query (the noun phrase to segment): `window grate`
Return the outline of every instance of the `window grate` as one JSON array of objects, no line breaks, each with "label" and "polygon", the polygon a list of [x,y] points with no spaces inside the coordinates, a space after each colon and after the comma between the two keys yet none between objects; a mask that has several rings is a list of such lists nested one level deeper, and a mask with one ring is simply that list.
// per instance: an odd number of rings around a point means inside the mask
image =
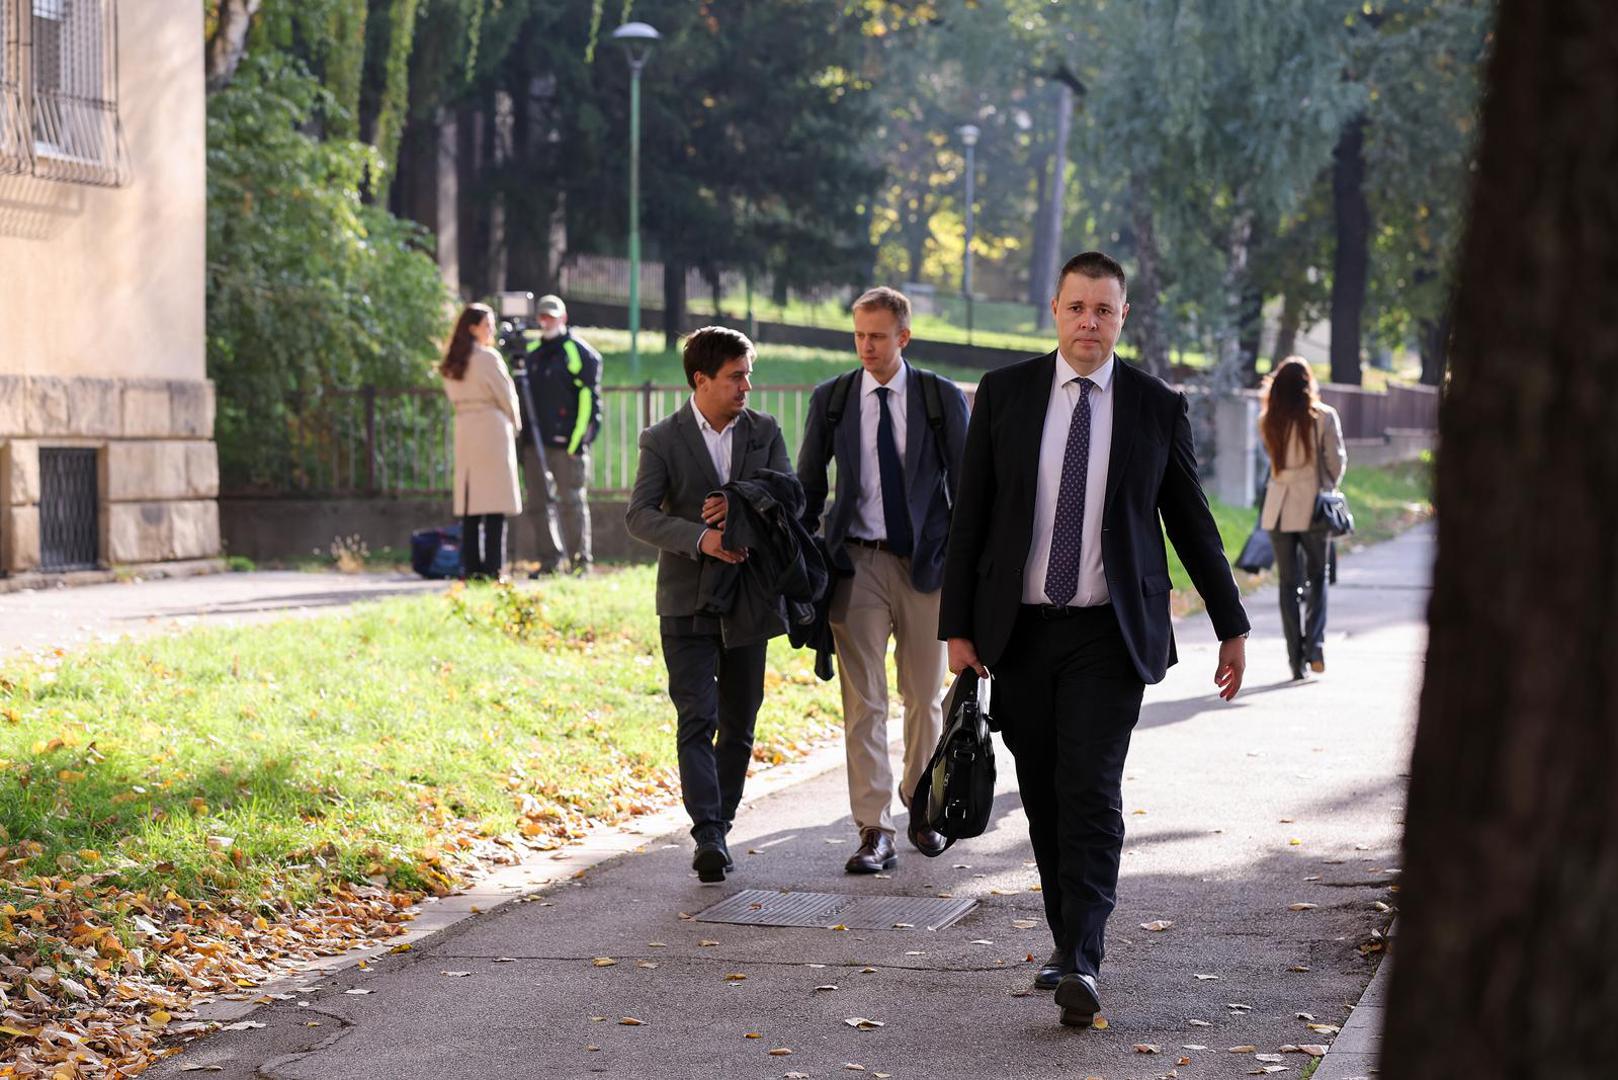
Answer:
[{"label": "window grate", "polygon": [[[117,0],[29,0],[28,38],[32,173],[40,178],[116,187],[127,181],[127,153],[118,111]],[[0,0],[20,5],[25,0]]]},{"label": "window grate", "polygon": [[21,5],[28,0],[0,0],[0,174],[28,173],[32,167],[30,141],[27,137],[27,125],[24,118],[21,75],[21,42],[20,15]]},{"label": "window grate", "polygon": [[48,571],[64,571],[96,568],[99,552],[99,514],[98,453],[94,449],[40,448],[39,453],[41,496],[39,514],[41,569]]}]

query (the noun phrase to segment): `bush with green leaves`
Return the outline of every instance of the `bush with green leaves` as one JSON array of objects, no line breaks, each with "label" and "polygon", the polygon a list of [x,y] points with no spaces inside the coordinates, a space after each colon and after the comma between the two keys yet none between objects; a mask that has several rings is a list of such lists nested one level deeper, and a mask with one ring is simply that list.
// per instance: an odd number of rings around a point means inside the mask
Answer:
[{"label": "bush with green leaves", "polygon": [[326,390],[357,385],[400,386],[429,384],[430,366],[445,332],[453,300],[440,279],[426,231],[364,201],[362,193],[380,163],[375,150],[360,141],[330,136],[341,107],[301,63],[284,53],[249,55],[229,85],[210,96],[208,108],[208,223],[207,322],[209,371],[218,392],[217,437],[224,483],[235,488],[279,481],[308,452],[299,418],[316,413]]}]

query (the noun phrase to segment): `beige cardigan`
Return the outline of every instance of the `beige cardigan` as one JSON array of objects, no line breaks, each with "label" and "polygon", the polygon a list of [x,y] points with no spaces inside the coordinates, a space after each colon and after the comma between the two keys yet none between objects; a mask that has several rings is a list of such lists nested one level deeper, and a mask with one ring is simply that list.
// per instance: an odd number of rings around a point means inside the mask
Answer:
[{"label": "beige cardigan", "polygon": [[1316,494],[1323,489],[1315,457],[1316,447],[1322,448],[1326,477],[1331,491],[1340,484],[1347,462],[1340,418],[1332,407],[1322,403],[1317,409],[1314,428],[1316,442],[1306,449],[1296,433],[1291,436],[1286,455],[1288,467],[1277,472],[1272,469],[1262,511],[1260,524],[1264,529],[1284,532],[1307,532],[1311,528]]},{"label": "beige cardigan", "polygon": [[486,346],[474,345],[463,380],[443,379],[444,389],[454,409],[454,462],[453,511],[456,516],[489,514],[516,515],[521,513],[515,438],[521,424],[515,386],[500,353]]}]

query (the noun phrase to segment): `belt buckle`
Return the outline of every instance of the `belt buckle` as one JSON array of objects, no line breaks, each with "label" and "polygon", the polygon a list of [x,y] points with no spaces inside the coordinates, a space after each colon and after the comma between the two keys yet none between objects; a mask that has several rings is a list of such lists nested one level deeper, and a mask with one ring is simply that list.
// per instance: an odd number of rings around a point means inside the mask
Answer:
[{"label": "belt buckle", "polygon": [[1037,608],[1041,619],[1049,621],[1068,617],[1073,609],[1065,605],[1042,604]]}]

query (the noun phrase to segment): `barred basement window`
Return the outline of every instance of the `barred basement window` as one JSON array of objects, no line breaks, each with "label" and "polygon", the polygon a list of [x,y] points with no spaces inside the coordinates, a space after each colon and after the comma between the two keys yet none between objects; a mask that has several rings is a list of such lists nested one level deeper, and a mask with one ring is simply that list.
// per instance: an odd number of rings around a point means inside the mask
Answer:
[{"label": "barred basement window", "polygon": [[21,77],[20,22],[21,5],[30,0],[0,0],[0,174],[26,172],[32,165],[26,136],[27,126],[24,120]]},{"label": "barred basement window", "polygon": [[30,41],[30,90],[33,174],[44,178],[91,184],[116,185],[125,182],[126,155],[118,112],[118,89],[116,0],[31,0]]}]

